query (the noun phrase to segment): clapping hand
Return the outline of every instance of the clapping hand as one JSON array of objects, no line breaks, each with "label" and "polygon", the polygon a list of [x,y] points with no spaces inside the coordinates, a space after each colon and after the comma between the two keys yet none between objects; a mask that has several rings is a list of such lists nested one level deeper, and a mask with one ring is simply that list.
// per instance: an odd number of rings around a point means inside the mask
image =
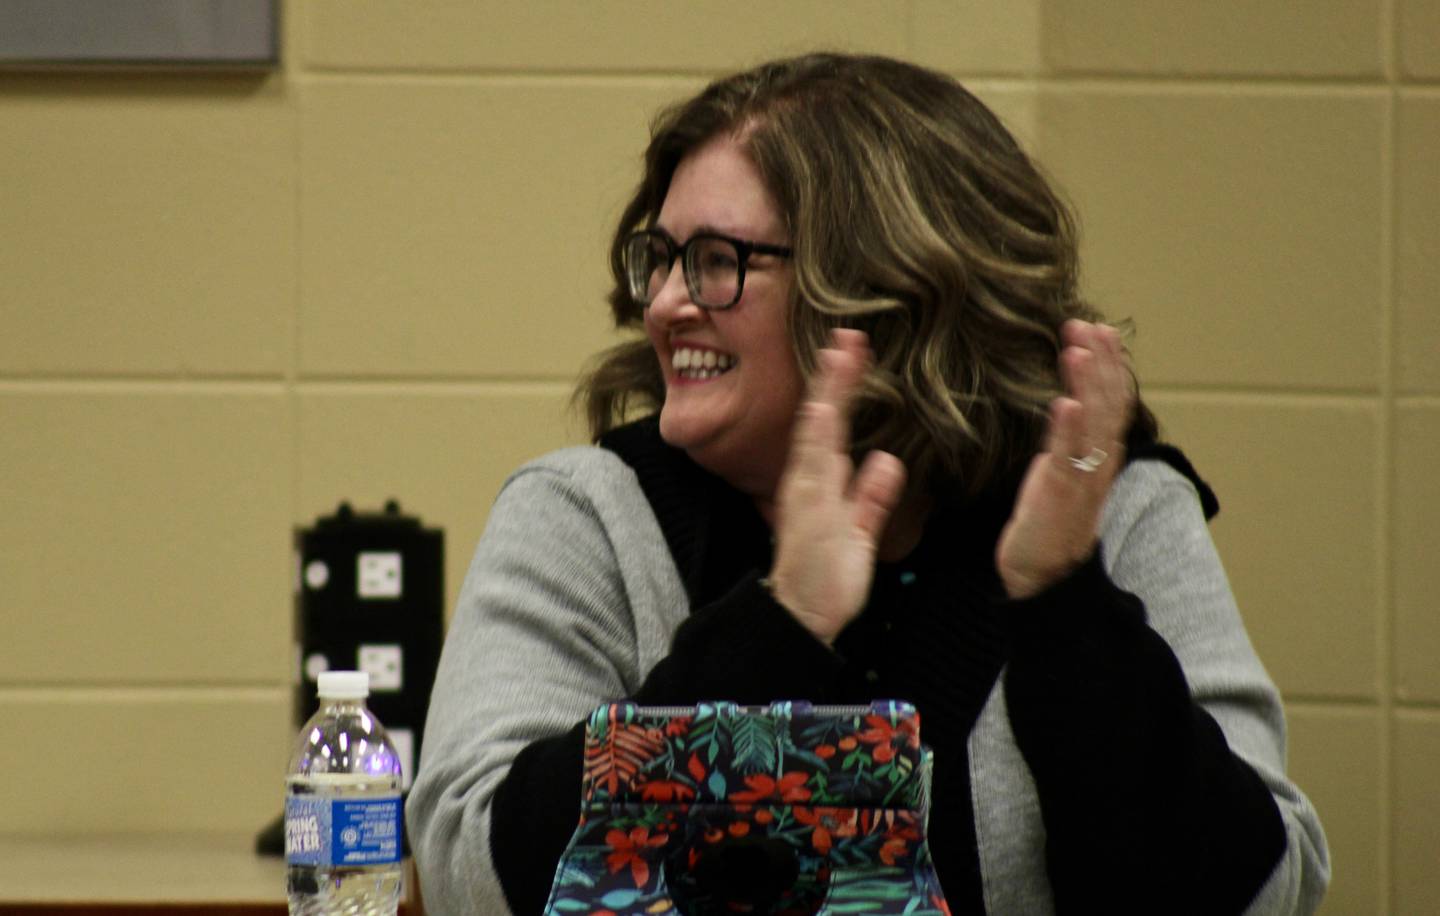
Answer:
[{"label": "clapping hand", "polygon": [[863,607],[874,573],[878,545],[903,489],[906,469],[898,458],[882,451],[870,452],[857,472],[850,457],[850,413],[852,398],[872,358],[864,332],[841,329],[832,332],[832,347],[819,350],[819,368],[797,416],[787,464],[777,490],[775,509],[776,554],[769,580],[774,598],[817,638],[828,646]]},{"label": "clapping hand", "polygon": [[[776,495],[776,558],[769,578],[776,600],[827,646],[862,609],[870,587],[880,542],[903,491],[906,470],[897,457],[881,451],[870,452],[857,472],[850,457],[849,417],[852,398],[870,361],[867,338],[859,331],[835,330],[831,346],[819,352],[820,369],[797,416],[790,453]],[[1117,332],[1106,326],[1071,320],[1062,327],[1061,378],[1068,394],[1052,401],[1045,446],[1032,460],[996,549],[996,566],[1009,597],[1022,599],[1048,588],[1081,564],[1096,548],[1105,500],[1124,459],[1124,438],[1134,413],[1135,390]]]},{"label": "clapping hand", "polygon": [[1096,547],[1104,504],[1114,478],[1124,464],[1124,439],[1133,416],[1136,394],[1116,330],[1106,326],[1071,319],[1062,328],[1061,378],[1068,394],[1051,402],[1045,446],[1032,460],[1019,491],[1014,509],[999,539],[996,554],[997,570],[1010,598],[1030,597],[1057,582],[1089,557]]}]

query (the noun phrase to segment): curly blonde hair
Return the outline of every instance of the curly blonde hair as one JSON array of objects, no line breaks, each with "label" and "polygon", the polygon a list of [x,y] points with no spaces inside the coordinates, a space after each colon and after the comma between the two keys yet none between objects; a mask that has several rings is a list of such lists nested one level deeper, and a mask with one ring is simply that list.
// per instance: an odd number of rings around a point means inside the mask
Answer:
[{"label": "curly blonde hair", "polygon": [[[1100,318],[1078,295],[1077,237],[1073,218],[1040,172],[994,114],[956,81],[942,74],[893,59],[823,53],[779,60],[722,79],[657,116],[644,160],[644,176],[618,222],[609,255],[614,284],[609,300],[617,328],[641,329],[644,311],[629,295],[621,256],[624,236],[655,221],[677,165],[690,153],[722,133],[735,137],[750,154],[790,231],[796,282],[787,320],[797,361],[808,378],[832,327],[852,327],[867,331],[877,361],[856,399],[852,441],[857,455],[878,447],[900,456],[918,487],[945,479],[974,494],[1033,453],[1043,432],[1047,406],[1062,390],[1058,370],[1061,323],[1070,318]],[[575,391],[596,438],[639,410],[656,410],[664,401],[663,373],[647,341],[630,340],[599,354]]]}]

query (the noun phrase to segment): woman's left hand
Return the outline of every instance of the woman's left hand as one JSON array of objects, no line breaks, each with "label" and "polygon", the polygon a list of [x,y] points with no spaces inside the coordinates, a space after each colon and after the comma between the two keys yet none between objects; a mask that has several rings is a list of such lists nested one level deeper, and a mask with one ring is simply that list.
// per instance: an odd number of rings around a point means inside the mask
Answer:
[{"label": "woman's left hand", "polygon": [[1124,463],[1124,439],[1133,416],[1136,393],[1117,331],[1109,327],[1071,319],[1062,328],[1061,378],[1068,394],[1052,401],[1044,449],[1033,458],[1019,491],[1013,512],[998,540],[996,566],[1008,595],[1016,599],[1032,596],[1059,581],[1082,563],[1096,548],[1103,509],[1111,484]]}]

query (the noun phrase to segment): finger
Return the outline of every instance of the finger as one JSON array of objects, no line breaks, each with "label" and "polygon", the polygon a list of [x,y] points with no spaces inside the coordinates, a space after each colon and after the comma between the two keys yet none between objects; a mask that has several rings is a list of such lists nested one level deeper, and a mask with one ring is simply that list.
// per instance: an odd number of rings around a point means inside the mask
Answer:
[{"label": "finger", "polygon": [[842,408],[847,405],[850,398],[858,386],[866,370],[865,357],[852,351],[826,348],[819,351],[818,356],[824,378],[820,393],[821,399]]},{"label": "finger", "polygon": [[1051,457],[1053,466],[1069,474],[1075,470],[1070,464],[1070,459],[1086,456],[1089,452],[1084,427],[1084,406],[1073,398],[1061,397],[1052,401],[1047,432],[1046,451]]},{"label": "finger", "polygon": [[1123,440],[1133,412],[1134,384],[1118,330],[1108,326],[1097,326],[1094,352],[1096,356],[1094,371],[1096,397],[1092,406],[1097,412],[1090,422],[1091,431],[1097,438],[1096,445],[1108,441],[1114,444]]},{"label": "finger", "polygon": [[1062,383],[1069,398],[1087,405],[1092,405],[1101,397],[1095,372],[1096,355],[1089,349],[1078,346],[1068,346],[1060,355],[1060,370]]},{"label": "finger", "polygon": [[1120,333],[1116,330],[1110,337],[1110,342],[1118,368],[1120,372],[1127,399],[1133,396],[1136,385],[1133,368],[1132,356],[1125,345]]},{"label": "finger", "polygon": [[1123,351],[1119,339],[1119,333],[1113,327],[1101,325],[1096,328],[1094,352],[1097,358],[1097,376],[1109,405],[1118,408],[1123,407],[1127,399],[1128,379]]},{"label": "finger", "polygon": [[1061,327],[1061,339],[1062,347],[1075,346],[1083,347],[1088,349],[1090,345],[1090,332],[1093,326],[1090,322],[1072,318],[1065,321]]},{"label": "finger", "polygon": [[1072,399],[1058,398],[1052,404],[1047,451],[1052,469],[1057,471],[1071,494],[1088,494],[1085,499],[1095,502],[1102,502],[1114,477],[1123,464],[1123,442],[1114,439],[1096,440],[1089,433],[1086,406]]},{"label": "finger", "polygon": [[837,436],[834,421],[842,381],[835,377],[840,370],[832,350],[822,349],[817,352],[817,370],[810,382],[805,398],[797,409],[792,438],[788,467],[811,474],[819,473],[826,455],[835,449]]},{"label": "finger", "polygon": [[1128,437],[1129,430],[1136,416],[1139,399],[1138,384],[1130,354],[1122,344],[1117,333],[1115,345],[1117,353],[1119,397],[1122,406],[1120,432],[1117,438],[1123,440]]},{"label": "finger", "polygon": [[855,353],[863,358],[867,355],[869,350],[868,341],[868,335],[864,332],[857,329],[835,328],[831,331],[830,339],[833,348],[844,350]]},{"label": "finger", "polygon": [[848,453],[850,436],[849,421],[854,398],[871,361],[867,335],[854,329],[834,329],[831,336],[834,347],[820,349],[817,354],[819,368],[811,394],[812,398],[835,408],[839,416],[838,439],[830,443],[833,448]]},{"label": "finger", "polygon": [[894,455],[876,450],[867,455],[853,483],[852,495],[854,502],[853,523],[876,545],[903,493],[906,472],[903,463]]},{"label": "finger", "polygon": [[1113,328],[1076,321],[1066,322],[1065,336],[1070,343],[1061,354],[1061,374],[1067,393],[1085,406],[1086,420],[1084,430],[1089,445],[1110,450],[1112,444],[1122,438],[1129,411],[1128,376],[1123,363],[1119,358],[1118,335]]},{"label": "finger", "polygon": [[786,476],[799,480],[824,479],[834,473],[836,456],[840,454],[844,439],[840,429],[839,411],[834,405],[815,400],[803,402],[797,413],[790,454],[787,463]]},{"label": "finger", "polygon": [[1105,324],[1088,322],[1077,319],[1068,319],[1062,326],[1061,333],[1062,349],[1074,347],[1089,351],[1098,357],[1108,357],[1114,350],[1111,345],[1110,338],[1115,333],[1113,328]]},{"label": "finger", "polygon": [[832,346],[820,349],[817,355],[820,369],[814,389],[814,396],[844,408],[860,381],[870,361],[870,354],[866,335],[862,332],[849,329],[835,329],[831,335]]},{"label": "finger", "polygon": [[864,370],[853,354],[844,351],[825,349],[818,353],[826,380],[819,395],[819,402],[833,412],[835,419],[828,445],[833,450],[848,453],[850,433],[849,423],[853,396]]}]

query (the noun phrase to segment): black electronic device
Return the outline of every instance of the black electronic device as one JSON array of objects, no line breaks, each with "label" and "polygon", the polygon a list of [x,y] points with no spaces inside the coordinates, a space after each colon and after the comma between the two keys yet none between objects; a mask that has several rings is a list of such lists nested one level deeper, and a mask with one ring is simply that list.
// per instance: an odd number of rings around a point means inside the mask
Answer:
[{"label": "black electronic device", "polygon": [[[424,723],[444,636],[444,532],[424,527],[418,518],[403,515],[397,502],[390,500],[381,512],[359,512],[342,502],[333,515],[318,518],[311,528],[297,528],[294,538],[297,568],[295,615],[296,683],[292,724],[296,731],[318,710],[317,678],[325,670],[360,670],[370,674],[370,693],[367,703],[394,741],[404,770],[403,789],[407,792],[419,760]],[[277,821],[256,838],[261,853],[283,854],[283,830]]]}]

